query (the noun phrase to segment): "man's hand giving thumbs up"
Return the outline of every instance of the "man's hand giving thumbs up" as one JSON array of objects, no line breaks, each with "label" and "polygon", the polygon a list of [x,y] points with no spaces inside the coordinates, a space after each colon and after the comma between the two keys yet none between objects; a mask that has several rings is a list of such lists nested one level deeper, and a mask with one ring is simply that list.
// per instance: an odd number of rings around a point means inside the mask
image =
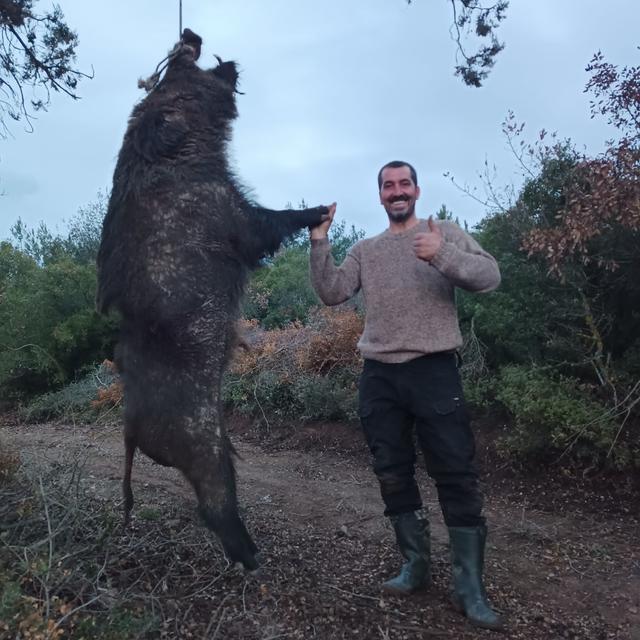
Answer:
[{"label": "man's hand giving thumbs up", "polygon": [[417,257],[421,260],[428,261],[432,260],[442,245],[443,241],[442,232],[437,224],[430,215],[428,220],[429,232],[417,233],[414,238],[413,243],[413,249]]}]

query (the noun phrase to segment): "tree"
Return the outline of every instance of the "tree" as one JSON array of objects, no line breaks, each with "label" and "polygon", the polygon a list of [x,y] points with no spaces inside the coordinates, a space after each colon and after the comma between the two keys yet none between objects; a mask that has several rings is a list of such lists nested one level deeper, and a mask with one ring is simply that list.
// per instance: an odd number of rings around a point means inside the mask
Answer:
[{"label": "tree", "polygon": [[[597,53],[586,70],[592,74],[586,88],[595,98],[591,103],[592,116],[604,114],[620,133],[620,139],[609,141],[605,152],[596,158],[581,158],[575,165],[562,189],[563,204],[553,217],[524,237],[523,247],[530,255],[544,258],[550,272],[563,281],[574,283],[583,301],[587,337],[591,345],[591,361],[602,384],[608,386],[615,395],[619,376],[612,368],[612,360],[627,358],[633,376],[640,372],[640,289],[637,276],[640,267],[640,66],[618,69]],[[629,359],[631,348],[639,354]]]},{"label": "tree", "polygon": [[66,255],[43,266],[7,242],[1,242],[0,247],[0,395],[4,400],[24,398],[55,389],[71,381],[87,367],[99,362],[112,353],[117,323],[113,316],[104,318],[95,312],[96,269],[94,264],[78,264]]},{"label": "tree", "polygon": [[[448,210],[445,204],[442,204],[440,208],[435,215],[436,219],[441,220],[446,220],[451,221],[461,227],[460,219],[456,216],[455,217],[452,211]],[[465,231],[468,231],[468,226],[466,221],[464,221],[462,226],[464,227]]]},{"label": "tree", "polygon": [[[472,328],[485,349],[489,370],[498,372],[495,396],[513,416],[515,426],[509,445],[517,451],[554,449],[563,455],[573,448],[574,455],[597,463],[639,464],[640,386],[640,138],[640,67],[615,68],[598,52],[586,69],[592,75],[585,90],[592,94],[591,116],[605,116],[617,130],[617,139],[609,140],[605,152],[593,158],[577,151],[569,140],[560,142],[543,131],[533,145],[518,139],[523,129],[510,114],[503,127],[508,141],[525,174],[525,182],[515,202],[504,208],[494,199],[494,214],[479,224],[480,243],[498,259],[504,279],[501,287],[493,296],[468,298],[461,295],[461,320]],[[496,193],[490,184],[489,195]]]},{"label": "tree", "polygon": [[[74,99],[79,99],[76,91],[79,80],[83,77],[93,77],[74,68],[76,56],[77,36],[64,21],[64,16],[59,6],[54,6],[53,10],[40,14],[33,10],[34,0],[0,0],[0,137],[5,137],[9,130],[5,120],[7,116],[16,121],[25,119],[28,129],[32,129],[33,112],[44,110],[50,105],[51,92],[61,92]],[[26,94],[30,87],[31,95]]]},{"label": "tree", "polygon": [[[475,399],[486,402],[487,392],[507,410],[512,419],[503,450],[518,455],[566,455],[589,464],[611,463],[620,466],[640,463],[633,451],[638,450],[637,425],[640,400],[640,309],[639,289],[632,280],[638,271],[638,264],[623,262],[615,273],[574,260],[563,262],[562,278],[549,272],[548,255],[523,252],[522,242],[536,232],[558,229],[562,224],[562,214],[583,157],[565,142],[546,147],[532,176],[527,179],[513,205],[484,219],[478,226],[477,237],[483,248],[497,258],[502,275],[502,285],[489,296],[468,295],[463,291],[459,298],[461,324],[466,336],[471,336],[479,347],[485,369],[494,379],[479,379]],[[630,255],[635,242],[636,261],[640,256],[637,238],[629,232],[622,234],[603,233],[598,251],[617,253],[621,247]]]},{"label": "tree", "polygon": [[107,212],[109,197],[109,192],[99,191],[95,201],[79,208],[75,216],[70,219],[68,225],[69,229],[65,244],[66,249],[76,263],[95,263],[100,245],[102,229],[102,224]]},{"label": "tree", "polygon": [[593,75],[584,90],[592,93],[595,99],[591,101],[591,115],[607,115],[608,122],[617,128],[621,136],[617,141],[611,140],[604,154],[595,158],[585,158],[576,165],[571,181],[564,190],[565,204],[553,224],[530,233],[525,242],[525,249],[532,254],[545,254],[551,271],[561,275],[566,266],[576,260],[585,265],[594,264],[612,271],[618,270],[621,261],[628,261],[631,256],[618,254],[620,247],[605,242],[613,251],[595,251],[595,246],[604,234],[620,231],[637,237],[640,227],[640,66],[623,68],[620,72],[614,65],[606,62],[599,51],[586,69]]},{"label": "tree", "polygon": [[88,264],[95,264],[101,238],[102,223],[107,211],[108,201],[108,193],[98,192],[96,200],[78,209],[77,213],[68,221],[68,233],[66,237],[58,235],[54,236],[44,222],[40,222],[39,226],[35,229],[30,228],[19,218],[11,228],[13,243],[20,251],[34,260],[41,266],[45,266],[62,258],[66,257],[77,263]]},{"label": "tree", "polygon": [[53,390],[71,381],[88,367],[112,355],[118,322],[115,315],[105,317],[95,313],[96,268],[95,257],[107,197],[99,193],[98,200],[79,210],[70,223],[70,230],[66,237],[52,234],[43,223],[34,231],[19,220],[12,228],[13,242],[0,242],[0,397],[14,400]]},{"label": "tree", "polygon": [[[496,56],[501,52],[505,45],[497,40],[495,31],[501,22],[505,19],[509,2],[505,0],[498,0],[493,5],[486,6],[479,0],[449,0],[452,8],[453,20],[450,30],[452,37],[457,45],[457,63],[455,69],[455,74],[461,77],[464,83],[470,86],[480,87],[494,65]],[[475,53],[468,53],[465,42],[475,37],[489,44],[480,44]],[[407,0],[408,5],[414,0]]]}]

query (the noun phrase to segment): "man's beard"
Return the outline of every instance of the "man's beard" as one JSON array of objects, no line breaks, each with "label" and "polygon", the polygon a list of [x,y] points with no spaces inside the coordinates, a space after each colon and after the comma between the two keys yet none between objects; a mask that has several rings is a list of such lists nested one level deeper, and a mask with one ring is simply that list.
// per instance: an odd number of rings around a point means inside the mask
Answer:
[{"label": "man's beard", "polygon": [[415,204],[409,207],[406,211],[402,212],[394,212],[386,208],[386,210],[389,220],[395,223],[403,223],[413,216],[415,209]]}]

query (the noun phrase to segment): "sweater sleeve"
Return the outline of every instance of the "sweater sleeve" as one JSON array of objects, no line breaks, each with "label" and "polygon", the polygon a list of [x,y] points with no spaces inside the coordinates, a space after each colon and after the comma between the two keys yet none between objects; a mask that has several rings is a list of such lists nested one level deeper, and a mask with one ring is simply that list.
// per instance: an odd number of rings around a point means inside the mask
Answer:
[{"label": "sweater sleeve", "polygon": [[360,274],[360,265],[358,245],[354,245],[340,266],[336,266],[332,256],[328,239],[311,240],[310,265],[310,271],[312,286],[322,301],[327,305],[331,306],[339,304],[349,299],[359,290],[361,285]]},{"label": "sweater sleeve", "polygon": [[456,286],[472,292],[488,292],[494,290],[499,285],[501,278],[499,268],[495,258],[481,248],[479,244],[467,233],[455,224],[450,222],[441,222],[440,226],[443,234],[443,244],[438,252],[431,261],[432,265]]}]

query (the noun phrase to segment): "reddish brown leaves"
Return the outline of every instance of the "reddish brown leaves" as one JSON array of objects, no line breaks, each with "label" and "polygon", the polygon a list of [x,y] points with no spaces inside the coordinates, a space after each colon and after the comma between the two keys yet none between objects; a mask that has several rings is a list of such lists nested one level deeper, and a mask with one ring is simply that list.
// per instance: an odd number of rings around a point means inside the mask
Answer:
[{"label": "reddish brown leaves", "polygon": [[604,62],[601,54],[597,54],[587,69],[593,74],[585,89],[595,94],[596,100],[591,103],[592,115],[599,113],[608,117],[610,123],[617,127],[623,135],[617,142],[609,141],[607,150],[601,156],[578,163],[565,189],[565,206],[556,217],[557,225],[533,230],[524,238],[523,248],[530,255],[541,255],[548,264],[550,271],[560,275],[567,261],[575,260],[583,264],[594,263],[607,270],[614,270],[619,266],[615,250],[607,251],[594,247],[593,241],[612,232],[640,231],[640,67],[625,68],[620,72],[613,65]]}]

